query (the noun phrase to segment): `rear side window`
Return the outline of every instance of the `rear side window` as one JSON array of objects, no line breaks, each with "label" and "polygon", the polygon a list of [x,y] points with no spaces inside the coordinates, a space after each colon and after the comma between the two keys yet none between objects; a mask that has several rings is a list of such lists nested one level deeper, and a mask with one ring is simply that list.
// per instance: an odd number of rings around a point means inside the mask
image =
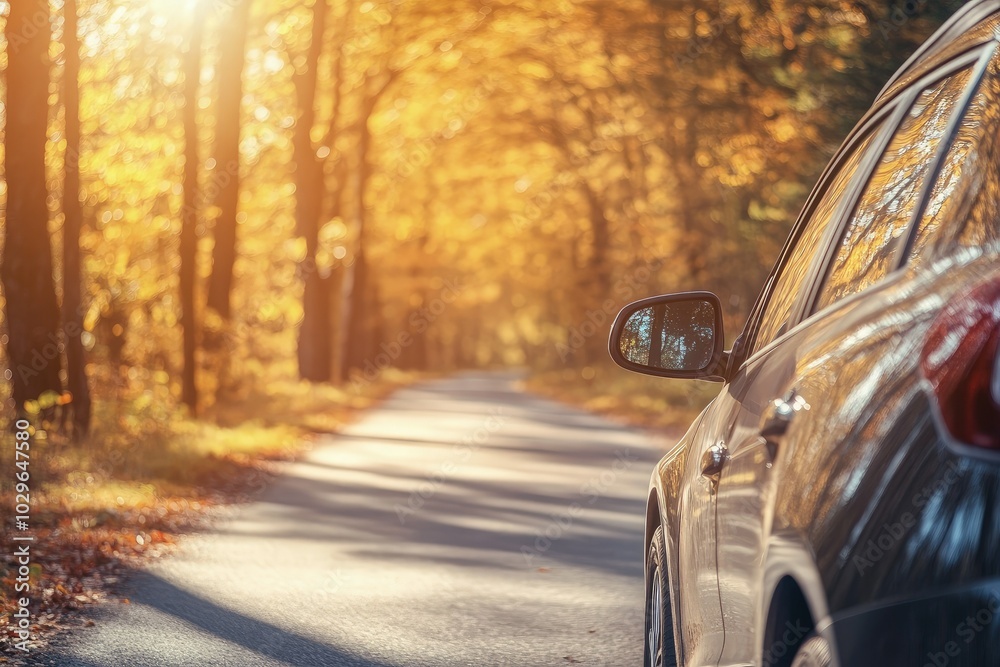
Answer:
[{"label": "rear side window", "polygon": [[812,262],[821,249],[824,232],[832,221],[845,197],[853,177],[868,155],[878,143],[876,139],[880,134],[877,127],[854,145],[853,152],[840,162],[839,171],[833,177],[792,249],[787,261],[780,270],[769,300],[762,315],[760,326],[751,352],[758,350],[777,338],[787,330],[794,304],[808,275]]},{"label": "rear side window", "polygon": [[897,130],[859,200],[854,213],[848,221],[834,255],[817,307],[822,308],[869,287],[884,279],[895,267],[897,252],[919,203],[924,184],[931,171],[938,148],[971,78],[970,70],[966,69],[925,89],[919,96]]},{"label": "rear side window", "polygon": [[960,123],[956,136],[943,161],[909,251],[909,263],[918,265],[923,262],[967,250],[974,252],[1000,252],[1000,70],[1000,56],[995,56],[988,72]]}]

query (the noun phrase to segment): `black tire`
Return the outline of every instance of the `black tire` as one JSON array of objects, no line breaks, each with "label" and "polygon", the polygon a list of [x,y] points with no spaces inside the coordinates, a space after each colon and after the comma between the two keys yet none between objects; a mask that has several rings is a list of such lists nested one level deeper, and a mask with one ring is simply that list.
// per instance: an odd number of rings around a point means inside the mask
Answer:
[{"label": "black tire", "polygon": [[652,539],[646,561],[646,593],[644,633],[644,667],[676,667],[673,620],[671,611],[665,539],[662,527],[658,527]]},{"label": "black tire", "polygon": [[796,654],[791,667],[831,667],[833,663],[832,652],[831,648],[826,640],[817,635],[813,635],[805,641]]}]

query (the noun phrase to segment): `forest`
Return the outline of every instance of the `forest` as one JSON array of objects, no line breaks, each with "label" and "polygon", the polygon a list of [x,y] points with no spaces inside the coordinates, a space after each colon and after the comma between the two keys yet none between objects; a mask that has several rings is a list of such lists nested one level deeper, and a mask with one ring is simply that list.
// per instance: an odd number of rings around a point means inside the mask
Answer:
[{"label": "forest", "polygon": [[[200,486],[242,466],[278,441],[329,429],[331,409],[353,410],[411,375],[509,367],[592,398],[618,382],[606,359],[607,332],[617,311],[632,300],[674,290],[713,289],[726,305],[730,333],[739,330],[817,175],[894,70],[961,2],[953,0],[451,0],[10,0],[0,3],[3,179],[2,326],[5,422],[26,417],[51,454],[36,466],[49,528],[83,529],[116,523],[93,521],[109,498],[127,507],[182,496],[180,481]],[[161,458],[192,440],[214,443],[195,459],[167,463]],[[106,535],[87,548],[108,555],[122,550]]]},{"label": "forest", "polygon": [[24,0],[4,6],[6,104],[3,287],[10,408],[59,408],[76,433],[88,432],[94,386],[128,397],[147,392],[196,413],[231,393],[281,374],[323,384],[375,376],[387,367],[440,370],[497,365],[583,368],[601,363],[607,323],[628,299],[694,286],[715,290],[729,303],[734,323],[745,316],[816,174],[893,69],[955,7],[945,3],[677,1],[425,2],[234,0]]}]

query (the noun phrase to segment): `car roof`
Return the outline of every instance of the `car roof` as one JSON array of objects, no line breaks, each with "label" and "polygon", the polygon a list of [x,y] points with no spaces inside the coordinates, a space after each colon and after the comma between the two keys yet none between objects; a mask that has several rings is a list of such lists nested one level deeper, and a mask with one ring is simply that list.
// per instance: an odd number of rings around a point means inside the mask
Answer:
[{"label": "car roof", "polygon": [[875,106],[879,106],[883,102],[917,78],[967,49],[991,40],[1000,40],[1000,34],[995,29],[991,34],[974,34],[972,29],[992,18],[1000,18],[1000,0],[973,0],[960,8],[929,38],[910,56],[884,86],[876,98]]}]

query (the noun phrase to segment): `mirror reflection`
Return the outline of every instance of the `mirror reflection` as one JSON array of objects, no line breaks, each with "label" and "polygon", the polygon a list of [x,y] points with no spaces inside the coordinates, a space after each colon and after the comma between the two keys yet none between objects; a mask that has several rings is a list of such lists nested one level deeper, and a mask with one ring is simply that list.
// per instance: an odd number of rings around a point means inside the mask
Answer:
[{"label": "mirror reflection", "polygon": [[696,372],[706,369],[711,363],[715,347],[716,312],[712,302],[698,299],[659,304],[639,309],[628,318],[621,334],[619,343],[621,352],[625,359],[635,364],[663,370]]}]

